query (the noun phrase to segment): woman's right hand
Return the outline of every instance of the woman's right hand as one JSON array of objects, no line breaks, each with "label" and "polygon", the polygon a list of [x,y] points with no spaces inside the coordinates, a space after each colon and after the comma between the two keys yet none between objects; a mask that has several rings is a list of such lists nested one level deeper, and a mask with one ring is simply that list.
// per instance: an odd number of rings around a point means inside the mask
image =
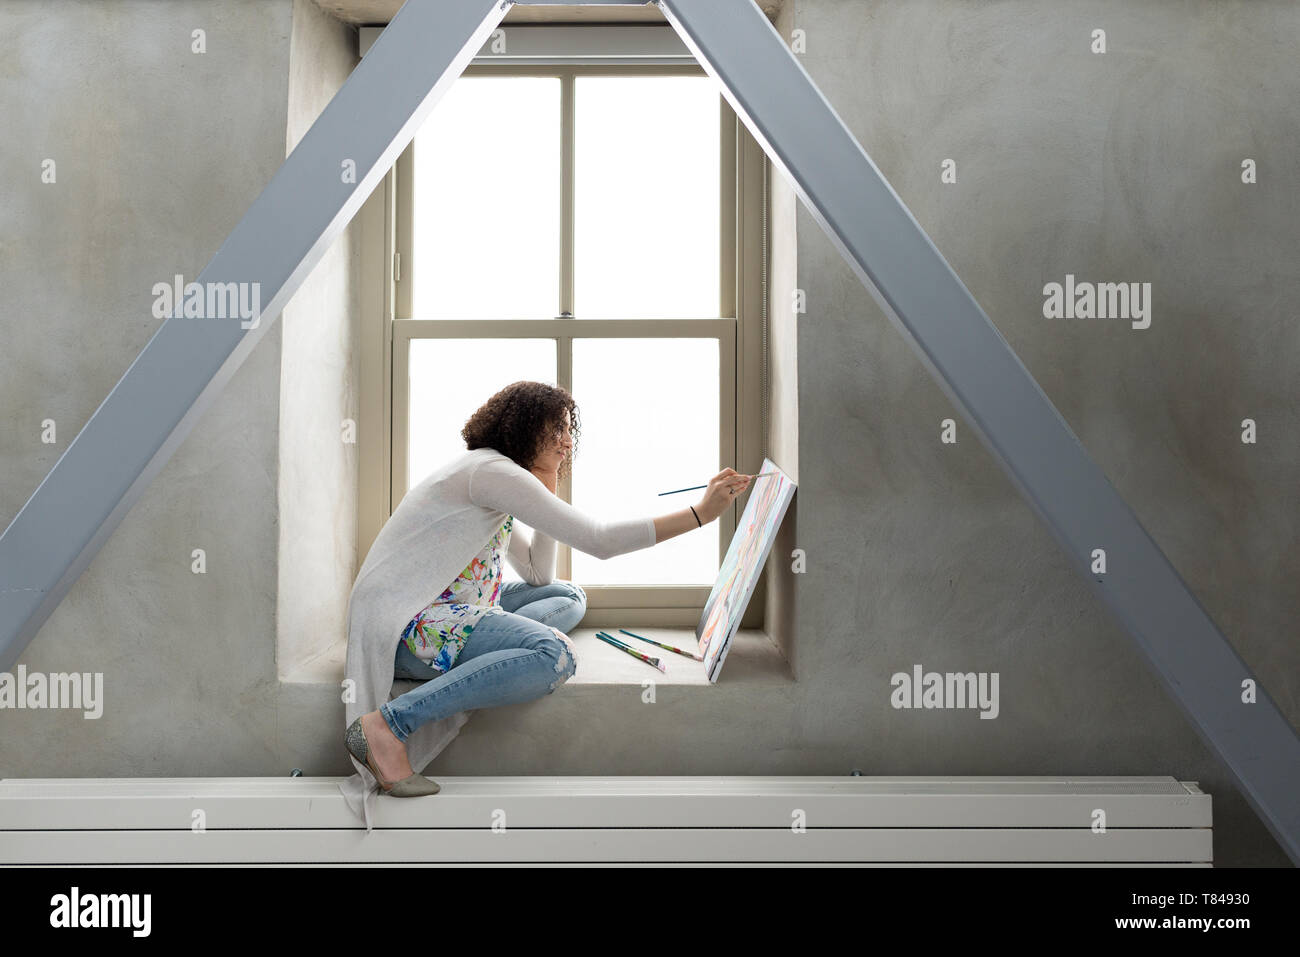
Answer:
[{"label": "woman's right hand", "polygon": [[733,468],[725,468],[711,479],[701,500],[696,506],[696,510],[703,521],[708,522],[720,517],[752,480],[752,476],[736,472]]}]

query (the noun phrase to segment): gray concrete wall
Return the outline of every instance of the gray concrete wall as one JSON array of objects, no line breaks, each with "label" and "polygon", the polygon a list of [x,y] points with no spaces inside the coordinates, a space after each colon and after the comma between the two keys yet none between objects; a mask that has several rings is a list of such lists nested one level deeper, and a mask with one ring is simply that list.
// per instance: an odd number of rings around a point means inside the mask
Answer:
[{"label": "gray concrete wall", "polygon": [[[1300,148],[1300,74],[1293,68],[1300,7],[1291,2],[1001,2],[796,0],[794,22],[808,34],[803,65],[1208,611],[1295,725],[1300,724],[1300,583],[1296,491],[1300,486],[1300,333],[1293,306],[1300,297],[1300,192],[1292,175]],[[809,297],[798,340],[801,421],[799,539],[810,551],[797,637],[805,738],[875,774],[1171,774],[1213,793],[1218,864],[1281,864],[1287,860],[1122,631],[1067,564],[1057,545],[800,203],[798,281]],[[917,663],[931,671],[999,671],[1001,712],[995,721],[956,711],[891,710],[889,677]],[[1082,280],[1152,282],[1152,326],[1042,318],[1043,286],[1070,273]],[[1240,162],[1249,156],[1258,163],[1259,185],[1241,184]],[[939,443],[941,419],[959,420],[956,446]],[[1259,421],[1258,445],[1240,443],[1240,421]],[[1090,33],[1105,28],[1109,53],[1089,53]],[[940,184],[943,159],[957,160],[957,184]]]},{"label": "gray concrete wall", "polygon": [[[358,368],[355,341],[360,296],[359,222],[355,219],[301,286],[282,314],[283,355],[280,393],[279,524],[280,550],[277,622],[279,676],[290,677],[312,667],[312,660],[346,643],[346,607],[357,569],[358,445],[343,429],[347,419],[356,433]],[[287,154],[294,148],[357,64],[357,30],[322,12],[311,0],[294,0],[289,65]]]},{"label": "gray concrete wall", "polygon": [[[0,287],[4,345],[0,352],[0,522],[7,525],[162,322],[152,316],[154,282],[196,278],[284,159],[291,3],[269,2],[10,0],[0,6],[0,107],[6,128],[0,140]],[[273,636],[278,538],[276,502],[281,339],[277,322],[113,534],[19,660],[30,671],[103,672],[105,713],[95,721],[71,711],[5,711],[0,718],[0,775],[42,777],[269,773],[275,765],[277,703]],[[57,422],[56,444],[40,443],[41,421]],[[56,160],[56,183],[41,183],[41,162]],[[205,550],[206,574],[191,572],[191,552]],[[192,53],[192,30],[206,31],[206,53]]]}]

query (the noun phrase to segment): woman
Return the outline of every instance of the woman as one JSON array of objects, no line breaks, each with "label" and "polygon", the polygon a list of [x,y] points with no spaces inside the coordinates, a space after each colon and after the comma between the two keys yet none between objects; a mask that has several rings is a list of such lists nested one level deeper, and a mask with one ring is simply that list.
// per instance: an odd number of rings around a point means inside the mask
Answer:
[{"label": "woman", "polygon": [[[345,735],[345,745],[364,779],[366,771],[386,793],[403,797],[437,793],[440,785],[412,771],[412,757],[421,768],[459,731],[467,710],[523,702],[547,695],[576,671],[574,648],[567,634],[585,614],[586,596],[578,585],[554,579],[557,540],[602,559],[654,545],[718,518],[753,478],[728,468],[713,476],[698,503],[661,516],[605,522],[574,508],[555,495],[560,476],[568,474],[580,427],[577,405],[566,389],[523,380],[504,387],[471,416],[461,433],[469,450],[434,473],[408,493],[376,539],[354,586],[349,608],[348,676],[361,682],[361,695]],[[368,777],[365,795],[357,778],[343,788],[351,803],[364,796],[367,826],[373,789]],[[387,700],[393,676],[420,680],[424,683],[392,700]],[[525,581],[502,583],[503,555]],[[516,519],[534,529],[531,537],[513,527]]]}]

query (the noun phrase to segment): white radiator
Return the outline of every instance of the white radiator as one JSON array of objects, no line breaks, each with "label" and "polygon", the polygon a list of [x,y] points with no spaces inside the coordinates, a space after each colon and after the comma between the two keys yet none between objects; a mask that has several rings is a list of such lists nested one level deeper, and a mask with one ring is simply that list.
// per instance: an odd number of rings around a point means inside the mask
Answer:
[{"label": "white radiator", "polygon": [[895,865],[1212,865],[1211,796],[1171,777],[920,777],[800,776],[449,777],[430,775],[443,786],[438,795],[407,799],[379,796],[372,834],[367,834],[336,788],[340,778],[0,779],[0,865],[451,863],[805,863]]}]

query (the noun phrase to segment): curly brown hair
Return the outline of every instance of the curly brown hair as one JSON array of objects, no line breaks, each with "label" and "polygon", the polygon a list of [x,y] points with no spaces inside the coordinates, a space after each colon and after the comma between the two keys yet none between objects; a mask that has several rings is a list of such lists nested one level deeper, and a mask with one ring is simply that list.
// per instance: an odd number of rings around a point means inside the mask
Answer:
[{"label": "curly brown hair", "polygon": [[507,456],[526,469],[530,468],[539,453],[552,442],[551,433],[564,423],[566,411],[570,419],[574,448],[564,459],[558,474],[561,478],[569,473],[572,459],[576,453],[580,427],[579,411],[576,402],[565,388],[544,383],[524,380],[507,385],[492,396],[468,419],[461,431],[469,451],[489,446]]}]

